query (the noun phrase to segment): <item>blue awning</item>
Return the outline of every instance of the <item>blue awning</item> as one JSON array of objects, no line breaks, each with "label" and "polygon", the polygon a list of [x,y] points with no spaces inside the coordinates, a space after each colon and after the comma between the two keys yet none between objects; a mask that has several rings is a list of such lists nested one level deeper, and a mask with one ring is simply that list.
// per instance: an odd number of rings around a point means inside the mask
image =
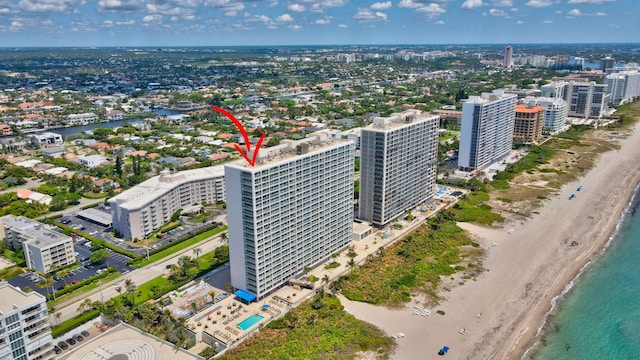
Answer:
[{"label": "blue awning", "polygon": [[239,297],[242,300],[248,303],[252,302],[252,301],[256,300],[256,295],[255,295],[243,290],[238,290],[235,292],[235,296]]}]

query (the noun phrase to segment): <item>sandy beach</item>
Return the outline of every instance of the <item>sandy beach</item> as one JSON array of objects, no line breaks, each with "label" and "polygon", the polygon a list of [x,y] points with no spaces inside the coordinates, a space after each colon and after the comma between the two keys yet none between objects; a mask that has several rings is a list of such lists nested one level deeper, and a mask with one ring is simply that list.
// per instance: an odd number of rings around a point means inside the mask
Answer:
[{"label": "sandy beach", "polygon": [[[438,359],[437,351],[444,345],[451,347],[446,359],[521,359],[526,350],[538,340],[538,330],[551,306],[551,299],[562,292],[585,264],[599,255],[609,239],[640,177],[640,133],[632,132],[626,139],[620,140],[621,149],[603,153],[586,176],[564,186],[555,197],[546,201],[533,217],[524,222],[508,223],[499,229],[491,229],[464,223],[459,225],[471,233],[488,252],[484,264],[487,270],[474,281],[470,281],[441,294],[445,299],[438,307],[430,308],[430,316],[416,315],[412,304],[401,310],[392,310],[367,304],[352,302],[341,297],[342,303],[350,313],[381,328],[389,335],[405,334],[397,339],[398,348],[392,359]],[[444,311],[445,315],[436,314],[436,310]],[[576,194],[575,199],[569,200],[570,194]],[[575,190],[582,185],[581,192]],[[570,246],[574,240],[578,245]]]}]

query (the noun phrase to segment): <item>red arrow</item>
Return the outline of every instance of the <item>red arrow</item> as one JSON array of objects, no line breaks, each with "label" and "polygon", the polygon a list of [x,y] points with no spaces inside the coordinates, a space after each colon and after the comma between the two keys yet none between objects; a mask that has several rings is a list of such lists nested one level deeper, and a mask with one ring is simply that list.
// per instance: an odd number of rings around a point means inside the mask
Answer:
[{"label": "red arrow", "polygon": [[238,144],[234,144],[237,150],[251,166],[254,166],[257,156],[260,147],[266,134],[263,132],[257,144],[251,159],[249,159],[249,152],[251,151],[251,147],[249,139],[246,131],[243,126],[232,114],[227,111],[223,109],[218,107],[212,106],[212,110],[219,112],[225,116],[233,122],[237,127],[243,136],[246,147],[246,154]]}]

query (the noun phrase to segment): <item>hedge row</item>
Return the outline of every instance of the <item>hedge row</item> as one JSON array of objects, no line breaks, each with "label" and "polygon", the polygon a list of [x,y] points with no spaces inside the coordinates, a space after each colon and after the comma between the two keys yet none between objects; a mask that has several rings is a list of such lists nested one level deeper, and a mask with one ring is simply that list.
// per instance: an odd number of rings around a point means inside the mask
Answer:
[{"label": "hedge row", "polygon": [[46,295],[46,300],[51,300],[56,296],[61,296],[71,292],[88,284],[89,284],[98,279],[101,279],[117,271],[115,268],[110,267],[101,273],[81,281],[69,286],[66,286],[53,294]]},{"label": "hedge row", "polygon": [[66,225],[56,222],[55,221],[55,225],[70,233],[75,233],[91,241],[95,240],[104,242],[104,246],[116,252],[131,258],[135,258],[137,255],[130,251],[123,249],[120,247],[102,239],[97,238],[82,231],[74,229]]},{"label": "hedge row", "polygon": [[51,333],[53,338],[55,338],[99,316],[100,315],[100,311],[96,309],[92,309],[75,316],[72,318],[67,320],[52,328]]},{"label": "hedge row", "polygon": [[[158,253],[167,249],[178,245],[181,243],[199,235],[208,231],[222,227],[224,225],[221,223],[214,223],[189,234],[184,236],[174,241],[165,244],[157,248],[148,250],[150,256]],[[129,266],[146,258],[146,254],[143,255],[134,257],[128,262]],[[177,225],[180,226],[180,224]]]}]

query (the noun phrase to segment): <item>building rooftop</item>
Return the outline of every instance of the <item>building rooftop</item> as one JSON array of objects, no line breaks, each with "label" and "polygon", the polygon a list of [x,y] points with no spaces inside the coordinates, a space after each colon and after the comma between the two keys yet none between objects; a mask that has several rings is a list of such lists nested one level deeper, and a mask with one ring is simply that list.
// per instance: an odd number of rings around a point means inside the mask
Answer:
[{"label": "building rooftop", "polygon": [[32,243],[41,248],[47,248],[45,247],[56,245],[62,242],[72,241],[71,237],[50,229],[47,225],[41,223],[35,220],[20,216],[6,215],[0,218],[0,222],[4,225],[15,229],[22,233],[27,235],[30,239],[26,240],[27,243]]},{"label": "building rooftop", "polygon": [[31,304],[34,304],[39,301],[44,300],[45,297],[36,292],[26,293],[19,289],[3,281],[0,285],[0,312],[3,314],[7,314],[13,311]]},{"label": "building rooftop", "polygon": [[182,349],[177,348],[172,344],[124,323],[121,323],[93,338],[78,344],[58,359],[63,360],[89,359],[98,360],[118,360],[122,359],[155,360],[204,360],[204,358]]},{"label": "building rooftop", "polygon": [[[227,166],[253,170],[259,170],[280,163],[292,160],[298,156],[303,156],[315,154],[329,149],[343,146],[346,144],[355,144],[353,140],[346,140],[330,138],[326,131],[319,131],[309,135],[308,137],[300,140],[283,140],[279,145],[269,148],[261,149],[256,159],[255,166],[251,166],[246,160],[239,160],[227,164]],[[253,152],[248,156],[252,156]]]},{"label": "building rooftop", "polygon": [[138,209],[148,204],[180,185],[186,183],[224,176],[224,165],[215,166],[177,172],[172,174],[167,169],[158,176],[153,177],[124,192],[117,195],[109,200],[110,203],[116,203],[121,207],[127,209]]},{"label": "building rooftop", "polygon": [[529,106],[521,104],[517,104],[516,107],[516,113],[535,113],[540,112],[545,110],[545,108],[541,106]]},{"label": "building rooftop", "polygon": [[435,119],[438,115],[429,113],[425,113],[419,110],[414,109],[410,109],[402,112],[392,114],[388,117],[375,117],[372,124],[364,128],[364,130],[371,131],[376,131],[383,132],[396,130],[405,127],[413,125],[417,123]]}]

